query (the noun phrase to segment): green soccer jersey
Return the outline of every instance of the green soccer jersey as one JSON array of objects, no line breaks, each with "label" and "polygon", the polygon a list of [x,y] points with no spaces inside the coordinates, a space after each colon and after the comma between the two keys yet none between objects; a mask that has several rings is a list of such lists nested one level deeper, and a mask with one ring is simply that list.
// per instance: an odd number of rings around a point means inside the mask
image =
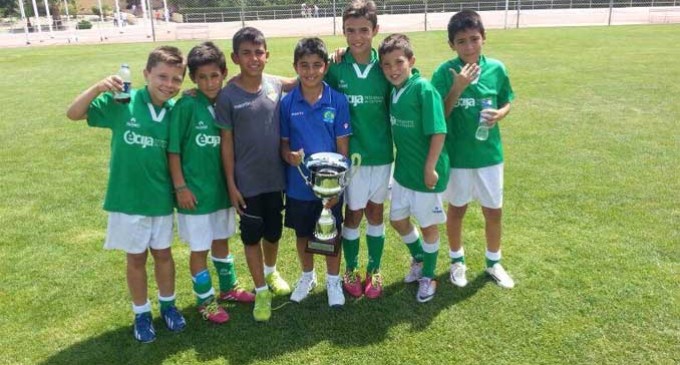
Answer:
[{"label": "green soccer jersey", "polygon": [[435,134],[446,134],[447,130],[443,112],[442,100],[439,94],[429,82],[420,76],[419,71],[414,68],[410,77],[400,89],[393,89],[391,94],[390,117],[396,150],[396,159],[394,171],[394,179],[401,185],[412,190],[424,192],[443,192],[446,188],[448,182],[449,168],[449,160],[445,149],[443,149],[436,163],[435,170],[440,177],[434,189],[428,189],[424,182],[424,169],[430,146],[431,137]]},{"label": "green soccer jersey", "polygon": [[391,131],[389,121],[388,100],[391,88],[380,67],[377,51],[372,50],[370,63],[366,65],[358,64],[347,49],[340,63],[332,63],[325,78],[326,82],[333,88],[345,94],[350,105],[350,117],[353,134],[350,138],[349,145],[350,154],[359,153],[362,157],[362,165],[372,166],[390,164],[394,161]]},{"label": "green soccer jersey", "polygon": [[[479,168],[495,165],[503,162],[503,153],[499,126],[498,122],[489,131],[489,138],[485,141],[480,141],[475,138],[475,133],[479,124],[479,120],[481,109],[480,102],[481,98],[490,98],[493,102],[493,108],[500,108],[514,99],[514,95],[507,72],[503,64],[497,60],[481,56],[479,62],[481,73],[477,82],[468,86],[461,95],[451,114],[447,116],[448,133],[446,143],[452,168]],[[459,57],[443,63],[437,68],[432,77],[432,84],[444,98],[448,94],[453,83],[453,79],[450,69],[460,72],[464,65]]]},{"label": "green soccer jersey", "polygon": [[131,101],[127,105],[115,102],[111,93],[105,93],[96,98],[89,106],[87,122],[89,126],[112,129],[110,167],[109,181],[104,206],[105,211],[123,213],[131,215],[160,216],[172,214],[173,206],[172,186],[167,163],[167,151],[169,128],[169,112],[173,102],[167,102],[161,107],[153,106],[147,88],[131,91]]},{"label": "green soccer jersey", "polygon": [[220,143],[221,141],[220,130],[215,124],[214,109],[212,104],[203,93],[197,90],[195,96],[185,95],[174,105],[170,118],[170,132],[168,152],[181,155],[181,166],[187,186],[195,196],[198,203],[195,210],[189,210],[178,208],[178,212],[185,214],[208,214],[231,206],[228,195],[221,157]]}]

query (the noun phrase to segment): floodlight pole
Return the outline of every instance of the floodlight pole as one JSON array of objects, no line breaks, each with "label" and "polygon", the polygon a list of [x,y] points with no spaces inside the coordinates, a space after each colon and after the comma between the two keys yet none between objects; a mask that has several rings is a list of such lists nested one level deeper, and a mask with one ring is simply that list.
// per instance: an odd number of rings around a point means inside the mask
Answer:
[{"label": "floodlight pole", "polygon": [[335,0],[333,0],[332,4],[333,8],[333,35],[336,35],[336,4]]},{"label": "floodlight pole", "polygon": [[103,11],[102,7],[101,0],[97,0],[98,4],[99,11],[100,13],[99,18],[100,16],[100,20],[97,27],[99,31],[100,39],[100,41],[103,41],[104,39],[103,37],[101,28],[104,21],[103,15]]},{"label": "floodlight pole", "polygon": [[508,29],[508,16],[509,4],[509,0],[506,0],[505,3],[505,14],[504,25],[504,29]]},{"label": "floodlight pole", "polygon": [[611,21],[613,5],[613,0],[610,0],[609,8],[608,25],[609,26],[611,25]]},{"label": "floodlight pole", "polygon": [[42,36],[41,23],[37,5],[36,0],[32,0],[32,4],[36,21],[38,28],[39,37],[39,41],[42,42]]},{"label": "floodlight pole", "polygon": [[50,38],[54,38],[53,32],[51,15],[49,9],[48,1],[46,0],[42,0],[44,1],[44,5],[48,22],[48,27],[50,35]]},{"label": "floodlight pole", "polygon": [[144,1],[148,1],[148,7],[150,14],[150,23],[151,27],[152,37],[153,42],[156,42],[156,38],[154,22],[153,10],[151,2],[151,0],[141,0]]},{"label": "floodlight pole", "polygon": [[521,0],[518,0],[517,3],[517,9],[516,24],[516,28],[519,29],[520,16]]},{"label": "floodlight pole", "polygon": [[428,18],[427,20],[428,10],[428,4],[427,0],[424,0],[424,31],[425,31],[429,30],[427,28]]}]

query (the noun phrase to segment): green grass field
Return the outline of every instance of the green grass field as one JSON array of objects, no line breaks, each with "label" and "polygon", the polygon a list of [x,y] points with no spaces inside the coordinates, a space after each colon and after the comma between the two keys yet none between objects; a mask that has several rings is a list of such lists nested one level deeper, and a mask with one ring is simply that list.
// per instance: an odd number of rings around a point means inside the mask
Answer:
[{"label": "green grass field", "polygon": [[[503,252],[505,265],[518,284],[510,291],[499,288],[483,274],[483,222],[478,206],[471,207],[464,226],[470,285],[460,290],[448,282],[447,240],[443,237],[437,273],[440,284],[434,301],[421,305],[415,301],[416,286],[401,283],[408,265],[407,250],[390,228],[383,262],[386,290],[380,301],[349,300],[342,312],[327,309],[325,289],[320,288],[302,304],[287,304],[274,312],[270,323],[255,324],[248,306],[230,305],[231,321],[222,327],[205,324],[196,313],[188,269],[188,248],[175,241],[178,304],[189,321],[186,332],[171,335],[157,319],[158,341],[147,346],[136,343],[131,334],[131,317],[122,252],[102,250],[107,214],[101,209],[108,170],[109,132],[66,120],[65,108],[79,92],[129,61],[138,85],[142,85],[141,71],[152,44],[70,46],[0,50],[0,67],[4,73],[0,135],[0,278],[0,364],[291,364],[454,364],[679,364],[680,355],[680,135],[677,130],[680,117],[680,26],[668,25],[490,31],[484,53],[506,62],[517,97],[511,115],[501,122],[506,156]],[[438,63],[452,56],[444,32],[412,33],[418,66],[428,78]],[[292,76],[292,51],[295,39],[270,39],[268,72]],[[285,232],[278,268],[292,284],[299,274],[292,234]],[[242,282],[252,289],[239,238],[231,240]],[[326,38],[332,49],[343,44],[343,38]],[[151,280],[150,293],[156,317],[155,285]],[[323,279],[324,266],[319,258],[316,269]],[[194,42],[176,43],[187,52]],[[230,41],[217,41],[226,51],[231,49]],[[287,299],[276,298],[273,305],[283,305]],[[363,242],[361,262],[365,266],[365,248]]]}]

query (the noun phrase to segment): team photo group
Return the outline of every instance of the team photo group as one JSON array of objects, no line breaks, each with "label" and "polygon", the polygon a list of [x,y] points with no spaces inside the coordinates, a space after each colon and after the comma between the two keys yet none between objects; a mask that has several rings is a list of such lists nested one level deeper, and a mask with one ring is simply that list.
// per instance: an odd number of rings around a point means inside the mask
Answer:
[{"label": "team photo group", "polygon": [[[445,226],[448,245],[450,283],[440,291],[468,285],[462,235],[464,218],[469,203],[479,202],[484,219],[486,272],[501,288],[514,288],[515,282],[501,264],[501,243],[504,163],[499,122],[508,115],[514,95],[504,63],[484,55],[485,29],[479,14],[465,9],[451,16],[447,28],[451,59],[442,60],[429,81],[420,75],[410,38],[397,32],[380,40],[376,7],[372,0],[350,0],[342,13],[342,29],[348,47],[330,51],[321,39],[314,37],[299,39],[292,54],[296,78],[266,74],[269,55],[266,39],[260,30],[246,26],[232,35],[232,52],[222,51],[211,41],[194,46],[185,57],[176,46],[159,46],[149,53],[143,73],[146,86],[132,89],[126,64],[117,75],[107,76],[78,95],[66,111],[70,120],[86,120],[88,126],[111,129],[109,176],[104,205],[109,218],[104,247],[126,252],[126,277],[134,314],[133,333],[136,340],[145,343],[156,340],[148,286],[147,259],[152,256],[161,318],[171,332],[183,331],[187,323],[175,303],[175,264],[171,250],[175,212],[179,239],[190,247],[189,266],[196,307],[202,318],[217,325],[229,321],[229,314],[220,303],[237,302],[251,304],[254,321],[267,322],[272,314],[272,297],[287,297],[297,304],[309,296],[320,281],[314,271],[314,255],[321,253],[326,262],[325,285],[329,307],[342,308],[347,297],[379,300],[383,294],[381,267],[386,229],[392,229],[400,236],[411,265],[405,265],[403,281],[418,286],[415,300],[423,304],[434,298],[438,287],[435,271],[440,244],[440,227]],[[294,231],[301,275],[293,283],[279,273],[277,260],[284,227]],[[232,256],[229,240],[238,233],[243,244],[243,257]],[[251,278],[237,277],[234,259],[245,261]],[[227,59],[239,68],[228,78]],[[367,263],[359,263],[360,249],[366,246]],[[187,87],[183,80],[187,74],[195,86]],[[255,290],[244,289],[251,279]]]}]

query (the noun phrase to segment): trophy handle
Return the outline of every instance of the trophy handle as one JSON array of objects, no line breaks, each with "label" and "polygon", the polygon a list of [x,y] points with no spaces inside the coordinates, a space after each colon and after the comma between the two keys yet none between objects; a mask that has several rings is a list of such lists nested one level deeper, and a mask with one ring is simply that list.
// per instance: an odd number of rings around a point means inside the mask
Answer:
[{"label": "trophy handle", "polygon": [[345,175],[343,178],[343,186],[347,186],[351,180],[358,171],[358,167],[362,166],[361,165],[362,159],[361,154],[357,153],[355,153],[350,156],[351,165],[351,169],[350,173]]},{"label": "trophy handle", "polygon": [[301,165],[304,163],[305,155],[303,150],[301,153],[301,162],[300,164],[296,166],[303,180],[306,184],[307,185],[311,187],[312,185],[311,178],[308,178],[303,172],[301,168]]}]

